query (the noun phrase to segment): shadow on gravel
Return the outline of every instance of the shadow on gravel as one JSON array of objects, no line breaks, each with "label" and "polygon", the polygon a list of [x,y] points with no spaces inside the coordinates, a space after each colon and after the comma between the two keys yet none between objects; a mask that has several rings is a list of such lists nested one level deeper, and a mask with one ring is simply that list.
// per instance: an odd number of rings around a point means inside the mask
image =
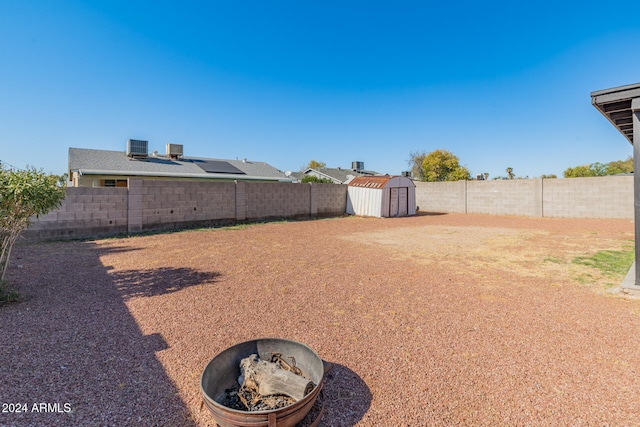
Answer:
[{"label": "shadow on gravel", "polygon": [[324,387],[323,385],[324,399],[324,412],[321,425],[336,427],[344,427],[353,426],[359,422],[369,409],[372,399],[372,393],[364,381],[353,371],[345,366],[332,362],[332,368],[327,372]]},{"label": "shadow on gravel", "polygon": [[116,287],[121,293],[125,300],[136,297],[146,297],[155,296],[178,291],[187,287],[215,281],[221,275],[216,272],[202,272],[188,268],[159,268],[151,270],[129,270],[114,272],[110,274]]},{"label": "shadow on gravel", "polygon": [[[114,277],[100,261],[101,250],[94,243],[76,241],[20,245],[16,247],[8,273],[8,281],[24,298],[22,302],[0,307],[0,364],[2,371],[0,386],[2,402],[15,403],[10,413],[0,413],[0,425],[21,426],[169,425],[190,427],[195,425],[185,404],[179,397],[177,388],[165,372],[155,353],[166,348],[166,343],[160,333],[144,335],[124,303],[124,298],[136,295],[154,295],[212,279],[192,271],[158,271],[142,274],[142,280],[134,290],[121,290],[128,275]],[[153,286],[154,279],[167,281]],[[174,278],[181,275],[185,276],[183,282]]]}]

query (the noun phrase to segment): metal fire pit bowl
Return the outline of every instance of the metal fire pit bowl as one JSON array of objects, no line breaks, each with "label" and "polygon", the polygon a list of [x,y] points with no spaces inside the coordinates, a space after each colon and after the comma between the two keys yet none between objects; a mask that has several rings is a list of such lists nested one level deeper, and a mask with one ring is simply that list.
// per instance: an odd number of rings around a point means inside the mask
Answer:
[{"label": "metal fire pit bowl", "polygon": [[[217,424],[221,427],[292,427],[304,419],[313,406],[322,388],[324,372],[324,365],[322,359],[311,349],[305,345],[291,340],[272,338],[264,338],[240,343],[223,351],[211,360],[203,371],[201,379],[201,390],[204,402],[211,412]],[[294,356],[297,367],[301,369],[303,375],[311,380],[317,386],[301,400],[283,408],[266,411],[246,411],[236,410],[225,406],[220,403],[225,395],[225,390],[231,388],[237,383],[237,379],[240,375],[240,361],[254,353],[264,360],[270,360],[272,353],[281,353],[285,358]]]}]

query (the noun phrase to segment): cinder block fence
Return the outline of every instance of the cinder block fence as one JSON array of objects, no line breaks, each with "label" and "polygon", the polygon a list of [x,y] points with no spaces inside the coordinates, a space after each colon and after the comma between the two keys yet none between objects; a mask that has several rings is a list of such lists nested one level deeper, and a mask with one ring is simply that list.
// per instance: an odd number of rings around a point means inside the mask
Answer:
[{"label": "cinder block fence", "polygon": [[60,208],[36,219],[34,223],[24,234],[28,239],[41,240],[97,237],[115,234],[217,225],[233,224],[240,221],[249,221],[278,218],[306,218],[344,215],[346,208],[347,186],[328,184],[302,184],[255,182],[158,181],[137,179],[129,179],[128,188],[103,187],[99,188],[75,187],[67,188],[67,195]]},{"label": "cinder block fence", "polygon": [[[233,224],[237,222],[279,218],[307,218],[344,215],[346,208],[347,186],[330,184],[306,184],[251,182],[162,181],[130,179],[127,188],[68,188],[66,198],[60,208],[37,219],[25,233],[26,238],[37,240],[99,237],[118,234],[191,227]],[[632,175],[589,178],[474,181],[442,182],[436,183],[416,182],[416,200],[421,212],[472,213],[541,217],[634,219],[633,180]]]},{"label": "cinder block fence", "polygon": [[551,179],[530,179],[440,182],[433,183],[423,182],[416,182],[416,198],[420,211],[456,213],[476,213],[539,217],[586,218],[607,218],[634,219],[633,176],[608,176],[606,177]]}]

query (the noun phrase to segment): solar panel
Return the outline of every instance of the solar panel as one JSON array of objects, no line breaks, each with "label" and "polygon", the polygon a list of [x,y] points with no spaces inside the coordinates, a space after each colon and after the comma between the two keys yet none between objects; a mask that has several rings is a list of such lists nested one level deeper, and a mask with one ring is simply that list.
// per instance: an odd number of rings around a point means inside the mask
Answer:
[{"label": "solar panel", "polygon": [[196,162],[196,165],[208,173],[215,173],[238,174],[246,174],[242,171],[229,163],[225,161],[204,160]]}]

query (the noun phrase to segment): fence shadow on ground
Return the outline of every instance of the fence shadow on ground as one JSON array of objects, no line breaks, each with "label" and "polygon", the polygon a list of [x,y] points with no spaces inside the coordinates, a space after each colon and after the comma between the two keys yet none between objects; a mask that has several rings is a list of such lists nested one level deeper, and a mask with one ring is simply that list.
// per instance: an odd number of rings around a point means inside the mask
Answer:
[{"label": "fence shadow on ground", "polygon": [[143,270],[128,270],[111,272],[110,274],[116,288],[125,300],[137,297],[146,297],[155,296],[178,291],[187,287],[214,282],[220,275],[220,273],[214,272],[205,272],[187,268],[174,268],[162,267],[162,268]]},{"label": "fence shadow on ground", "polygon": [[326,373],[325,382],[323,389],[324,395],[324,413],[322,419],[321,425],[337,427],[348,427],[356,425],[363,417],[369,409],[372,401],[372,394],[369,388],[359,375],[350,369],[343,365],[331,362],[331,369]]},{"label": "fence shadow on ground", "polygon": [[[15,248],[15,263],[11,264],[7,277],[12,287],[26,297],[21,302],[0,307],[0,316],[3,332],[0,336],[0,366],[4,367],[0,380],[0,388],[5,402],[24,402],[29,410],[21,413],[0,414],[0,425],[86,426],[91,425],[165,425],[193,427],[195,423],[186,405],[179,396],[177,388],[156,357],[156,353],[168,347],[160,333],[144,334],[127,308],[122,295],[152,295],[211,280],[213,275],[178,269],[160,270],[144,273],[138,287],[121,290],[126,279],[133,276],[133,272],[113,276],[100,261],[101,249],[93,242],[72,241],[32,245],[20,245]],[[32,411],[32,405],[41,402],[48,404],[48,412]],[[156,279],[161,281],[156,287],[151,283]]]}]

